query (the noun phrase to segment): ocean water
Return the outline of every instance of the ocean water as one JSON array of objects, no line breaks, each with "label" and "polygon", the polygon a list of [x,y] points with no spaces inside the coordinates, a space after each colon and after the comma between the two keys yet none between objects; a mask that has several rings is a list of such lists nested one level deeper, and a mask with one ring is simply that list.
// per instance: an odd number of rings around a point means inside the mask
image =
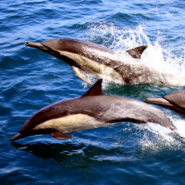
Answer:
[{"label": "ocean water", "polygon": [[[69,65],[37,49],[26,47],[24,43],[28,41],[37,42],[57,38],[75,38],[89,41],[106,46],[116,51],[121,52],[142,45],[148,45],[147,49],[143,54],[141,61],[150,67],[160,71],[165,71],[177,76],[185,74],[185,10],[185,0],[165,0],[161,1],[155,0],[112,1],[108,0],[79,0],[73,1],[65,0],[61,1],[57,0],[7,0],[0,3],[0,111],[0,184],[38,185],[55,184],[161,184],[167,185],[178,184],[185,184],[185,140],[177,136],[169,130],[153,124],[139,125],[128,123],[121,123],[106,127],[96,129],[80,131],[71,133],[72,139],[68,140],[57,140],[47,135],[27,137],[11,143],[10,138],[18,132],[23,124],[30,116],[43,107],[57,101],[81,96],[91,87],[75,76]],[[104,83],[103,88],[104,93],[141,100],[147,97],[159,97],[180,90],[185,90],[185,87],[161,87],[152,85],[122,86]],[[166,114],[177,127],[181,134],[185,136],[185,119],[166,109],[159,107]]]}]

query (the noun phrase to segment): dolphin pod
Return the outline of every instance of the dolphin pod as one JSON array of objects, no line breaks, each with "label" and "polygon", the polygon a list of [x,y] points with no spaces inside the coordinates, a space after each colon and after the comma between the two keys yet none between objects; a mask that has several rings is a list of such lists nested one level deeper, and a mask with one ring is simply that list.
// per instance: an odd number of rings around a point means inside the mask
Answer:
[{"label": "dolphin pod", "polygon": [[167,108],[175,112],[184,117],[185,117],[185,91],[177,91],[179,92],[175,92],[167,95],[161,98],[145,98],[144,101],[149,103],[159,105],[163,107]]},{"label": "dolphin pod", "polygon": [[89,74],[94,77],[100,79],[105,79],[109,82],[113,83],[133,85],[140,84],[151,84],[167,86],[180,86],[183,84],[179,84],[180,79],[172,75],[164,73],[160,73],[153,69],[148,68],[146,65],[139,61],[143,52],[148,46],[141,46],[127,51],[119,54],[103,46],[93,43],[86,41],[79,40],[75,39],[64,38],[62,39],[56,39],[44,41],[40,43],[28,42],[24,43],[28,46],[36,48],[41,50],[69,64],[76,75],[78,77],[89,84],[91,84],[91,81],[88,76]]},{"label": "dolphin pod", "polygon": [[121,122],[130,122],[140,124],[151,122],[155,123],[168,128],[175,131],[177,129],[170,120],[166,116],[163,112],[156,108],[143,102],[131,99],[115,96],[106,95],[102,92],[101,85],[102,81],[100,78],[85,94],[78,98],[61,101],[51,104],[43,108],[37,112],[27,120],[20,130],[19,133],[11,138],[11,142],[21,138],[33,135],[48,134],[53,137],[57,139],[69,139],[72,137],[66,133],[82,130],[91,129]]}]

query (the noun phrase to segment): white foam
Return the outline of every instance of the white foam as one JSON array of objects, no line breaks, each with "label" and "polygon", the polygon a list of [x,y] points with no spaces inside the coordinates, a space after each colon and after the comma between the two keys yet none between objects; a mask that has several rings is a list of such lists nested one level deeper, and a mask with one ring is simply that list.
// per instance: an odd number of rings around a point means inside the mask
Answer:
[{"label": "white foam", "polygon": [[181,137],[185,140],[185,119],[179,116],[172,116],[174,117],[170,116],[170,118],[174,125],[176,126],[177,130],[175,132]]},{"label": "white foam", "polygon": [[[164,140],[170,142],[174,141],[173,132],[168,128],[162,127],[161,125],[152,123],[147,123],[149,124],[143,125],[143,128],[147,130],[151,133],[152,133],[153,137],[153,139],[149,139],[147,134],[143,136],[143,140],[140,142],[144,141],[145,145],[147,145],[153,143],[153,141],[158,140],[156,141],[160,141]],[[146,141],[147,139],[147,143]]]},{"label": "white foam", "polygon": [[161,125],[152,123],[149,123],[143,126],[146,130],[147,129],[154,134],[164,138],[167,140],[172,140],[174,139],[176,135],[174,134],[176,133],[178,134],[177,139],[180,136],[185,142],[185,119],[182,117],[174,114],[170,115],[167,114],[167,116],[176,127],[178,129],[174,131],[172,131],[168,128],[162,127]]},{"label": "white foam", "polygon": [[[144,63],[148,67],[156,70],[160,72],[164,72],[179,77],[178,79],[185,78],[185,48],[183,44],[178,46],[174,48],[169,45],[168,49],[163,45],[167,39],[159,30],[157,35],[153,35],[154,39],[151,43],[150,37],[147,35],[145,26],[141,25],[134,29],[128,28],[124,29],[117,27],[112,23],[106,24],[102,23],[98,25],[89,25],[88,35],[84,35],[84,37],[88,37],[88,41],[89,40],[93,42],[97,42],[100,37],[103,41],[102,44],[118,52],[122,52],[128,49],[131,49],[143,45],[147,45],[148,47],[142,55],[140,62]],[[182,51],[181,55],[174,54],[175,51]],[[177,85],[181,84],[180,81]]]}]

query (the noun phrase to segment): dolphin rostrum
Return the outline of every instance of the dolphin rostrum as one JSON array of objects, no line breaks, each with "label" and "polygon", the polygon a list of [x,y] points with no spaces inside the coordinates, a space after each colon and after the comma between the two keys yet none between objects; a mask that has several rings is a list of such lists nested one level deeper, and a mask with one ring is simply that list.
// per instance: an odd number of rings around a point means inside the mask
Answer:
[{"label": "dolphin rostrum", "polygon": [[184,117],[185,117],[185,91],[177,91],[179,92],[175,92],[167,95],[161,98],[145,98],[144,101],[149,103],[159,105],[163,107],[167,108],[179,114]]},{"label": "dolphin rostrum", "polygon": [[106,95],[102,91],[101,87],[102,79],[100,79],[83,95],[79,98],[71,99],[54,103],[47,106],[35,113],[32,117],[27,120],[20,130],[19,133],[11,138],[11,142],[21,138],[33,135],[48,134],[57,139],[70,139],[71,136],[65,134],[70,132],[101,127],[121,122],[130,122],[140,124],[150,122],[152,122],[168,128],[174,131],[176,128],[170,120],[166,116],[163,112],[156,108],[143,102],[131,99],[115,96]]},{"label": "dolphin rostrum", "polygon": [[109,82],[113,83],[133,85],[140,84],[151,84],[167,86],[182,86],[182,84],[179,84],[179,79],[170,74],[162,73],[148,67],[137,59],[140,59],[143,52],[148,46],[142,46],[132,49],[128,50],[124,53],[119,54],[101,45],[85,41],[74,39],[62,38],[64,39],[56,39],[44,41],[40,43],[28,42],[24,43],[28,46],[36,48],[41,50],[52,55],[61,60],[69,64],[76,75],[78,77],[87,83],[91,84],[88,74],[96,78],[101,79],[99,78],[105,79]]}]

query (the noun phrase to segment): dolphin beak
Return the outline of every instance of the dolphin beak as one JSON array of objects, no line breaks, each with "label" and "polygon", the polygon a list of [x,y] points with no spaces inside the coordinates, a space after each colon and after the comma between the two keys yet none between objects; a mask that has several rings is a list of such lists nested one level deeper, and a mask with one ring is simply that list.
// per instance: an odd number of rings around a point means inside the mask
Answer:
[{"label": "dolphin beak", "polygon": [[142,101],[147,102],[153,104],[161,104],[161,100],[162,101],[164,100],[161,98],[146,98]]},{"label": "dolphin beak", "polygon": [[19,133],[17,134],[10,139],[11,143],[12,142],[21,138],[26,137],[26,136],[21,133]]},{"label": "dolphin beak", "polygon": [[60,53],[56,51],[51,48],[46,46],[42,43],[30,42],[26,42],[25,45],[31,47],[36,48],[43,51],[56,57],[56,58],[60,58]]},{"label": "dolphin beak", "polygon": [[48,50],[45,46],[40,43],[30,42],[26,42],[25,45],[39,49],[44,51],[48,51]]},{"label": "dolphin beak", "polygon": [[154,104],[158,102],[159,100],[158,99],[160,98],[146,98],[142,100],[145,102],[151,103],[155,103]]},{"label": "dolphin beak", "polygon": [[171,105],[168,101],[163,98],[146,98],[142,101],[149,103],[159,105],[171,106]]}]

